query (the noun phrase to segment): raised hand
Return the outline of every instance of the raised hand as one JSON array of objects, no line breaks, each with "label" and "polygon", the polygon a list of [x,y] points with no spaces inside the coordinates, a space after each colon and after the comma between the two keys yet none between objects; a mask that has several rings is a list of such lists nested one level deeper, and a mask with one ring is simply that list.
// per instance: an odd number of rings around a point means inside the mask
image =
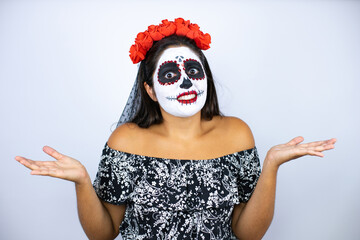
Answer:
[{"label": "raised hand", "polygon": [[44,146],[43,151],[52,157],[56,159],[56,161],[34,161],[20,156],[16,156],[15,159],[23,165],[31,170],[31,175],[36,175],[49,176],[71,181],[79,184],[84,183],[89,180],[88,174],[84,166],[77,160],[62,154],[58,152],[54,149],[48,146]]},{"label": "raised hand", "polygon": [[334,138],[328,140],[299,144],[304,141],[303,137],[299,136],[284,144],[277,145],[271,148],[268,152],[266,158],[268,162],[277,167],[286,162],[290,160],[298,158],[307,155],[322,157],[325,155],[321,152],[328,150],[333,149],[336,139]]}]

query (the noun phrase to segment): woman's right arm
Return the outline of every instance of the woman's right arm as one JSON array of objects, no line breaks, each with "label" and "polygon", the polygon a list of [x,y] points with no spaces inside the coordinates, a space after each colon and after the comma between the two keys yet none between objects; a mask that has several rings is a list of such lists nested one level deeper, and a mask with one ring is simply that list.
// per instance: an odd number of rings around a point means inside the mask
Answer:
[{"label": "woman's right arm", "polygon": [[88,238],[92,240],[102,240],[113,239],[119,234],[119,227],[123,219],[126,207],[126,205],[115,205],[103,202],[99,199],[93,187],[89,176],[85,167],[78,161],[60,153],[51,147],[45,146],[42,150],[52,157],[56,159],[56,161],[35,161],[19,156],[15,157],[16,160],[26,167],[32,170],[30,174],[35,175],[49,176],[71,181],[75,182],[75,189],[76,189],[78,213],[81,224]]}]

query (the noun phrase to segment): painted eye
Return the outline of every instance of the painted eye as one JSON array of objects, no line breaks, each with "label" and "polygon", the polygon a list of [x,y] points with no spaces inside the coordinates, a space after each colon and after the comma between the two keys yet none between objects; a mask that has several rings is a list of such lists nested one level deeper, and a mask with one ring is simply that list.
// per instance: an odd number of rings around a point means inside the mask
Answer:
[{"label": "painted eye", "polygon": [[199,80],[203,79],[205,75],[204,74],[203,69],[201,65],[198,61],[191,59],[189,59],[184,61],[184,66],[186,70],[186,74],[187,74],[189,78],[197,80]]},{"label": "painted eye", "polygon": [[181,75],[178,64],[174,61],[170,62],[165,62],[162,64],[161,65],[158,71],[158,80],[161,85],[170,84],[170,85],[174,83],[179,80]]},{"label": "painted eye", "polygon": [[199,73],[199,70],[196,68],[190,68],[188,72],[188,74],[193,75],[195,75]]},{"label": "painted eye", "polygon": [[173,72],[168,72],[164,74],[166,75],[164,77],[167,79],[172,79],[178,75]]}]

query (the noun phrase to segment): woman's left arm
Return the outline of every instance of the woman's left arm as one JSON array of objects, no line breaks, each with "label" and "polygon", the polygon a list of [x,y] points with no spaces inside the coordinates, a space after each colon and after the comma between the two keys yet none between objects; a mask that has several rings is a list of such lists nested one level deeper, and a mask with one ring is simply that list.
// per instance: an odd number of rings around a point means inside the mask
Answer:
[{"label": "woman's left arm", "polygon": [[249,239],[254,240],[262,238],[270,225],[273,217],[274,210],[276,183],[277,172],[280,165],[288,161],[307,155],[323,157],[325,155],[321,152],[328,150],[333,149],[336,139],[300,144],[304,139],[301,137],[296,137],[287,143],[278,145],[271,148],[266,155],[263,165],[262,172],[259,178],[255,189],[250,199],[245,206],[242,204],[236,206],[233,212],[242,212],[235,219],[233,218],[232,228],[236,236],[241,240],[245,240]]}]

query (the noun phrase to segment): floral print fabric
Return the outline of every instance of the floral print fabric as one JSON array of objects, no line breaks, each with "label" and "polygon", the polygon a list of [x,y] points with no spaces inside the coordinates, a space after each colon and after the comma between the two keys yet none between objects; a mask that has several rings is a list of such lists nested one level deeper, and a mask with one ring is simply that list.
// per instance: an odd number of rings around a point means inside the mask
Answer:
[{"label": "floral print fabric", "polygon": [[260,163],[256,147],[217,158],[204,160],[191,160],[171,159],[143,156],[124,152],[112,149],[106,143],[102,153],[99,169],[93,184],[95,190],[99,198],[106,202],[118,205],[126,204],[127,206],[124,219],[120,226],[120,232],[124,240],[134,240],[157,239],[161,240],[188,239],[237,239],[231,230],[231,216],[235,204],[248,201],[255,187],[260,174]]}]

